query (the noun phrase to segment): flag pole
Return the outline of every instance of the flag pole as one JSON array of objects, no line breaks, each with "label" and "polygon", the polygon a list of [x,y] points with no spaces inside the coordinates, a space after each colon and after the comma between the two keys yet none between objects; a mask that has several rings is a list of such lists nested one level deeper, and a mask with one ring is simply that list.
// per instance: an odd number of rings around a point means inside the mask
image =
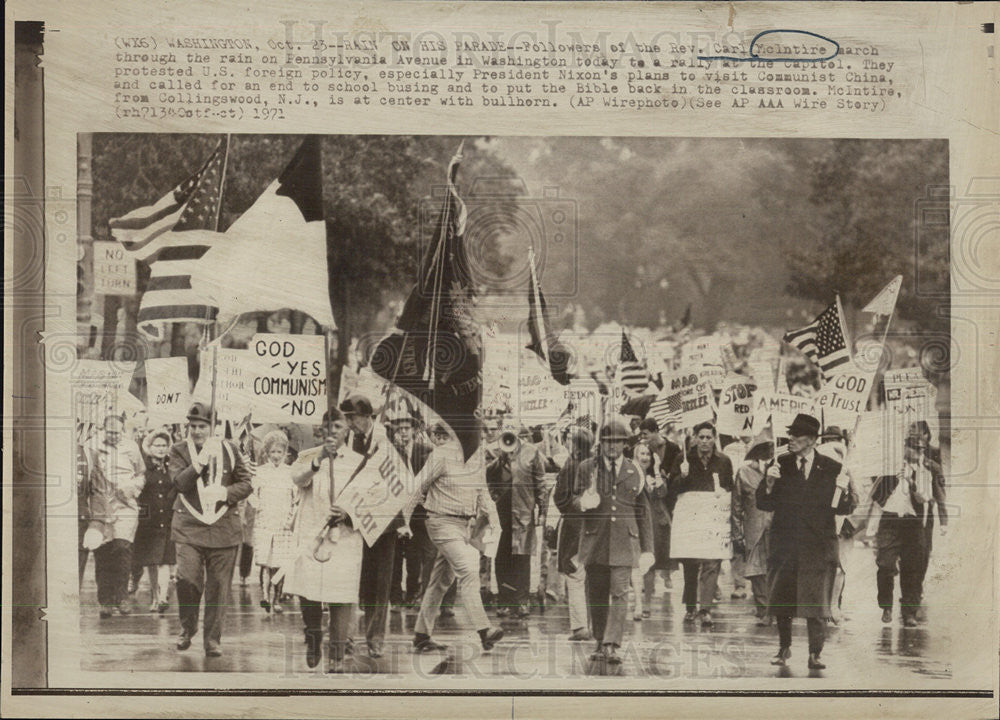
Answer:
[{"label": "flag pole", "polygon": [[845,321],[844,314],[839,293],[835,295],[836,301],[836,305],[838,313],[838,317],[845,340],[845,344],[851,361],[853,364],[853,346],[847,326]]},{"label": "flag pole", "polygon": [[216,401],[217,375],[217,360],[218,346],[212,346],[212,364],[211,387],[210,428],[210,436],[214,436],[217,418]]},{"label": "flag pole", "polygon": [[[327,406],[327,425],[324,429],[325,432],[329,432],[331,412],[334,407],[335,402],[332,393],[332,384],[330,381],[330,340],[331,330],[327,328],[324,333],[324,367],[326,384]],[[334,470],[333,458],[329,458],[328,462],[330,503],[332,508],[335,500]]]}]

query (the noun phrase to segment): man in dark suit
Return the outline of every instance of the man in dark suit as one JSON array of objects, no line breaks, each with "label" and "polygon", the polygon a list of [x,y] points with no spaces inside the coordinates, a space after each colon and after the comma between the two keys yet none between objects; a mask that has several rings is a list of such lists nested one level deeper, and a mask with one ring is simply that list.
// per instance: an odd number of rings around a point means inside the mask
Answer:
[{"label": "man in dark suit", "polygon": [[899,573],[901,594],[900,607],[904,627],[915,627],[922,600],[923,583],[927,568],[930,549],[930,534],[927,529],[928,525],[932,528],[935,502],[941,515],[942,529],[946,526],[947,516],[944,506],[945,494],[944,479],[940,464],[929,457],[927,441],[918,428],[914,428],[906,439],[904,453],[905,464],[900,474],[876,478],[872,488],[872,500],[883,508],[876,536],[877,596],[884,623],[891,622],[895,577]]},{"label": "man in dark suit", "polygon": [[[427,533],[425,524],[426,510],[418,504],[410,521],[410,535],[402,534],[398,537],[392,576],[390,601],[394,607],[405,603],[418,606],[437,552]],[[432,450],[429,444],[414,437],[414,419],[404,408],[397,408],[386,415],[389,437],[401,455],[402,459],[414,476],[420,472]],[[402,585],[402,573],[405,562],[406,583],[405,594]],[[405,528],[400,528],[399,533],[405,533]]]},{"label": "man in dark suit", "polygon": [[821,423],[814,417],[800,412],[788,428],[788,451],[769,466],[756,492],[757,509],[773,512],[768,563],[768,598],[770,613],[777,618],[780,648],[771,664],[784,666],[791,653],[792,617],[806,617],[809,641],[808,667],[815,670],[826,668],[820,659],[825,639],[825,619],[831,616],[830,601],[838,564],[838,546],[835,516],[850,514],[857,500],[849,490],[849,480],[840,463],[815,451]]},{"label": "man in dark suit", "polygon": [[[387,624],[398,530],[402,525],[402,518],[397,518],[388,525],[373,545],[364,544],[360,585],[359,606],[365,614],[366,638],[369,656],[375,658],[382,657]],[[351,430],[350,446],[353,451],[365,457],[373,455],[381,444],[390,442],[383,426],[376,421],[373,406],[368,398],[360,394],[354,394],[347,397],[339,406]]]},{"label": "man in dark suit", "polygon": [[622,662],[616,651],[620,646],[627,617],[628,595],[632,569],[638,566],[643,575],[654,563],[652,530],[649,511],[643,494],[644,478],[632,461],[623,457],[623,449],[630,434],[626,425],[621,420],[612,420],[602,427],[599,435],[601,450],[597,456],[584,461],[579,465],[576,487],[581,489],[572,502],[573,510],[583,514],[583,530],[579,554],[581,563],[586,567],[587,597],[591,612],[592,632],[597,641],[597,649],[591,659],[604,659],[613,664]]},{"label": "man in dark suit", "polygon": [[188,438],[172,446],[168,459],[168,472],[178,492],[172,520],[172,539],[176,545],[177,574],[176,589],[182,630],[176,644],[179,650],[187,650],[197,630],[201,597],[205,594],[204,628],[203,633],[206,656],[217,657],[222,654],[220,643],[225,610],[228,604],[235,562],[243,534],[237,504],[252,493],[251,475],[234,444],[211,435],[211,412],[203,403],[194,403],[188,414]]}]

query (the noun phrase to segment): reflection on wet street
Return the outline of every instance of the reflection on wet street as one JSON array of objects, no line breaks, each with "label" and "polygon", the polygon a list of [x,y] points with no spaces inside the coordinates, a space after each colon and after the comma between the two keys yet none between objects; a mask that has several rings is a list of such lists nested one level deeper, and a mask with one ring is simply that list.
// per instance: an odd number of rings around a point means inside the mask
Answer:
[{"label": "reflection on wet street", "polygon": [[[758,626],[750,600],[731,600],[732,584],[727,564],[721,577],[722,598],[711,627],[683,623],[682,574],[675,571],[671,589],[659,579],[649,618],[630,622],[621,650],[621,666],[602,667],[590,662],[593,642],[571,642],[566,602],[549,599],[543,612],[535,607],[527,620],[498,620],[507,635],[491,652],[483,653],[459,606],[452,617],[440,617],[434,638],[450,647],[446,653],[419,655],[410,651],[417,608],[393,608],[383,657],[369,658],[360,625],[353,634],[355,649],[344,669],[346,674],[429,677],[444,673],[517,679],[552,679],[609,674],[667,682],[672,689],[684,686],[670,681],[718,679],[721,689],[729,678],[819,677],[836,680],[839,687],[868,687],[919,688],[922,680],[951,678],[952,641],[934,621],[948,611],[934,606],[934,598],[943,593],[945,580],[941,573],[929,572],[925,589],[928,621],[915,628],[903,628],[897,607],[892,623],[883,625],[875,599],[874,551],[860,544],[844,559],[847,579],[840,622],[829,626],[822,671],[808,671],[805,621],[795,620],[792,656],[785,669],[769,664],[777,649],[776,626]],[[301,617],[295,600],[290,600],[281,615],[268,614],[259,606],[260,590],[254,583],[245,588],[234,582],[222,641],[223,657],[205,658],[200,633],[186,652],[173,647],[180,627],[172,589],[171,606],[163,617],[149,611],[148,590],[143,581],[134,597],[132,615],[99,619],[92,563],[87,570],[81,595],[82,669],[101,671],[253,672],[280,678],[324,674],[326,662],[311,670],[306,666]]]}]

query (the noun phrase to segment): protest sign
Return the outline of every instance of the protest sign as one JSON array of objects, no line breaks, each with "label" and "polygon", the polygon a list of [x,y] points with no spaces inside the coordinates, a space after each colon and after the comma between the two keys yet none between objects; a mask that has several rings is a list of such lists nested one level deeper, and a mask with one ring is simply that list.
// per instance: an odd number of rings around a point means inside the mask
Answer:
[{"label": "protest sign", "polygon": [[117,295],[128,296],[135,295],[137,291],[136,274],[136,262],[124,248],[121,243],[113,241],[93,241],[93,271],[94,293],[102,295]]},{"label": "protest sign", "polygon": [[766,426],[769,417],[771,419],[772,429],[774,438],[787,438],[787,426],[792,423],[796,414],[804,413],[819,417],[815,408],[815,398],[809,398],[783,393],[767,392],[759,388],[753,398],[753,435],[759,434]]},{"label": "protest sign", "polygon": [[483,378],[483,390],[482,406],[485,415],[508,414],[513,412],[517,388],[515,375],[518,355],[518,335],[509,333],[497,333],[493,335],[484,334],[484,357],[482,370]]},{"label": "protest sign", "polygon": [[361,532],[367,544],[371,547],[396,516],[414,491],[414,476],[392,443],[382,442],[364,462],[337,497],[336,504],[350,515],[353,527]]},{"label": "protest sign", "polygon": [[852,362],[829,379],[814,398],[815,406],[824,427],[837,426],[843,429],[850,429],[854,424],[858,415],[866,409],[867,400],[870,394],[874,376],[872,372],[859,368]]},{"label": "protest sign", "polygon": [[563,401],[562,387],[554,381],[548,363],[543,361],[534,353],[528,350],[521,350],[518,370],[516,374],[517,384],[517,394],[514,416],[523,425],[534,425],[555,422],[567,405]]},{"label": "protest sign", "polygon": [[592,377],[580,377],[572,379],[569,385],[562,388],[562,403],[564,408],[571,408],[569,415],[574,419],[585,417],[589,417],[595,421],[601,416],[602,396],[598,383]]},{"label": "protest sign", "polygon": [[931,443],[936,445],[939,434],[939,420],[936,406],[937,402],[937,388],[924,378],[921,367],[887,370],[883,379],[887,409],[891,408],[901,417],[901,421],[910,424],[921,420],[927,422],[931,435]]},{"label": "protest sign", "polygon": [[682,350],[681,369],[687,371],[694,371],[698,373],[701,381],[709,383],[713,390],[721,390],[726,374],[726,370],[722,350],[724,339],[718,336],[708,336],[688,341]]},{"label": "protest sign", "polygon": [[891,410],[865,412],[859,414],[847,453],[846,465],[854,478],[873,477],[896,474],[903,468],[904,460],[903,447],[907,429],[905,423],[895,411]]},{"label": "protest sign", "polygon": [[[254,335],[248,349],[254,359],[254,376],[250,379],[253,402],[253,419],[258,422],[320,424],[327,405],[327,376],[323,337],[318,335],[262,334]],[[375,405],[376,398],[369,398]]]},{"label": "protest sign", "polygon": [[747,374],[755,380],[758,387],[770,392],[775,390],[775,380],[777,373],[778,359],[772,360],[747,361]]},{"label": "protest sign", "polygon": [[[713,420],[715,411],[714,395],[710,383],[703,380],[698,372],[679,372],[671,375],[665,380],[663,389],[649,410],[662,423],[671,422],[680,428],[692,427],[700,422]],[[659,410],[654,410],[654,406]]]},{"label": "protest sign", "polygon": [[754,380],[743,375],[733,373],[726,377],[720,397],[718,414],[716,425],[718,433],[734,436],[752,434],[753,426],[753,396],[757,389],[757,385]]},{"label": "protest sign", "polygon": [[72,401],[76,421],[94,427],[100,426],[106,416],[110,414],[121,415],[138,401],[128,391],[136,363],[132,361],[108,361],[83,359],[76,362],[71,375]]},{"label": "protest sign", "polygon": [[181,423],[185,421],[190,404],[190,383],[188,373],[188,362],[186,357],[145,359],[145,374],[147,385],[147,411],[150,422],[155,425]]},{"label": "protest sign", "polygon": [[731,513],[731,497],[729,492],[703,492],[694,491],[682,493],[678,498],[672,517],[670,553],[672,558],[697,559],[730,559],[732,554],[730,517]]},{"label": "protest sign", "polygon": [[253,406],[252,389],[253,379],[256,375],[256,357],[248,350],[225,348],[211,346],[201,350],[199,375],[191,400],[211,406],[213,396],[212,389],[213,374],[215,378],[215,410],[217,419],[240,420],[250,413]]}]

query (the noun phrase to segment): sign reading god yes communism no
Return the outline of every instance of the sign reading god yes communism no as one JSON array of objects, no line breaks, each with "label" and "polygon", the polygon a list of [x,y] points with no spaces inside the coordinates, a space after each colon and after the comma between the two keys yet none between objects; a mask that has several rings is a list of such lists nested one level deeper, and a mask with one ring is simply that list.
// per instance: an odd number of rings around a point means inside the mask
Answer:
[{"label": "sign reading god yes communism no", "polygon": [[321,422],[327,403],[327,377],[323,337],[318,335],[256,334],[248,347],[255,360],[257,374],[251,380],[253,420],[259,422],[317,424]]},{"label": "sign reading god yes communism no", "polygon": [[193,395],[194,399],[206,403],[211,403],[213,374],[215,378],[215,403],[219,418],[238,419],[251,412],[253,422],[319,424],[327,404],[327,387],[323,337],[311,335],[259,334],[254,336],[246,350],[208,347],[201,354],[201,368],[198,382]]}]

